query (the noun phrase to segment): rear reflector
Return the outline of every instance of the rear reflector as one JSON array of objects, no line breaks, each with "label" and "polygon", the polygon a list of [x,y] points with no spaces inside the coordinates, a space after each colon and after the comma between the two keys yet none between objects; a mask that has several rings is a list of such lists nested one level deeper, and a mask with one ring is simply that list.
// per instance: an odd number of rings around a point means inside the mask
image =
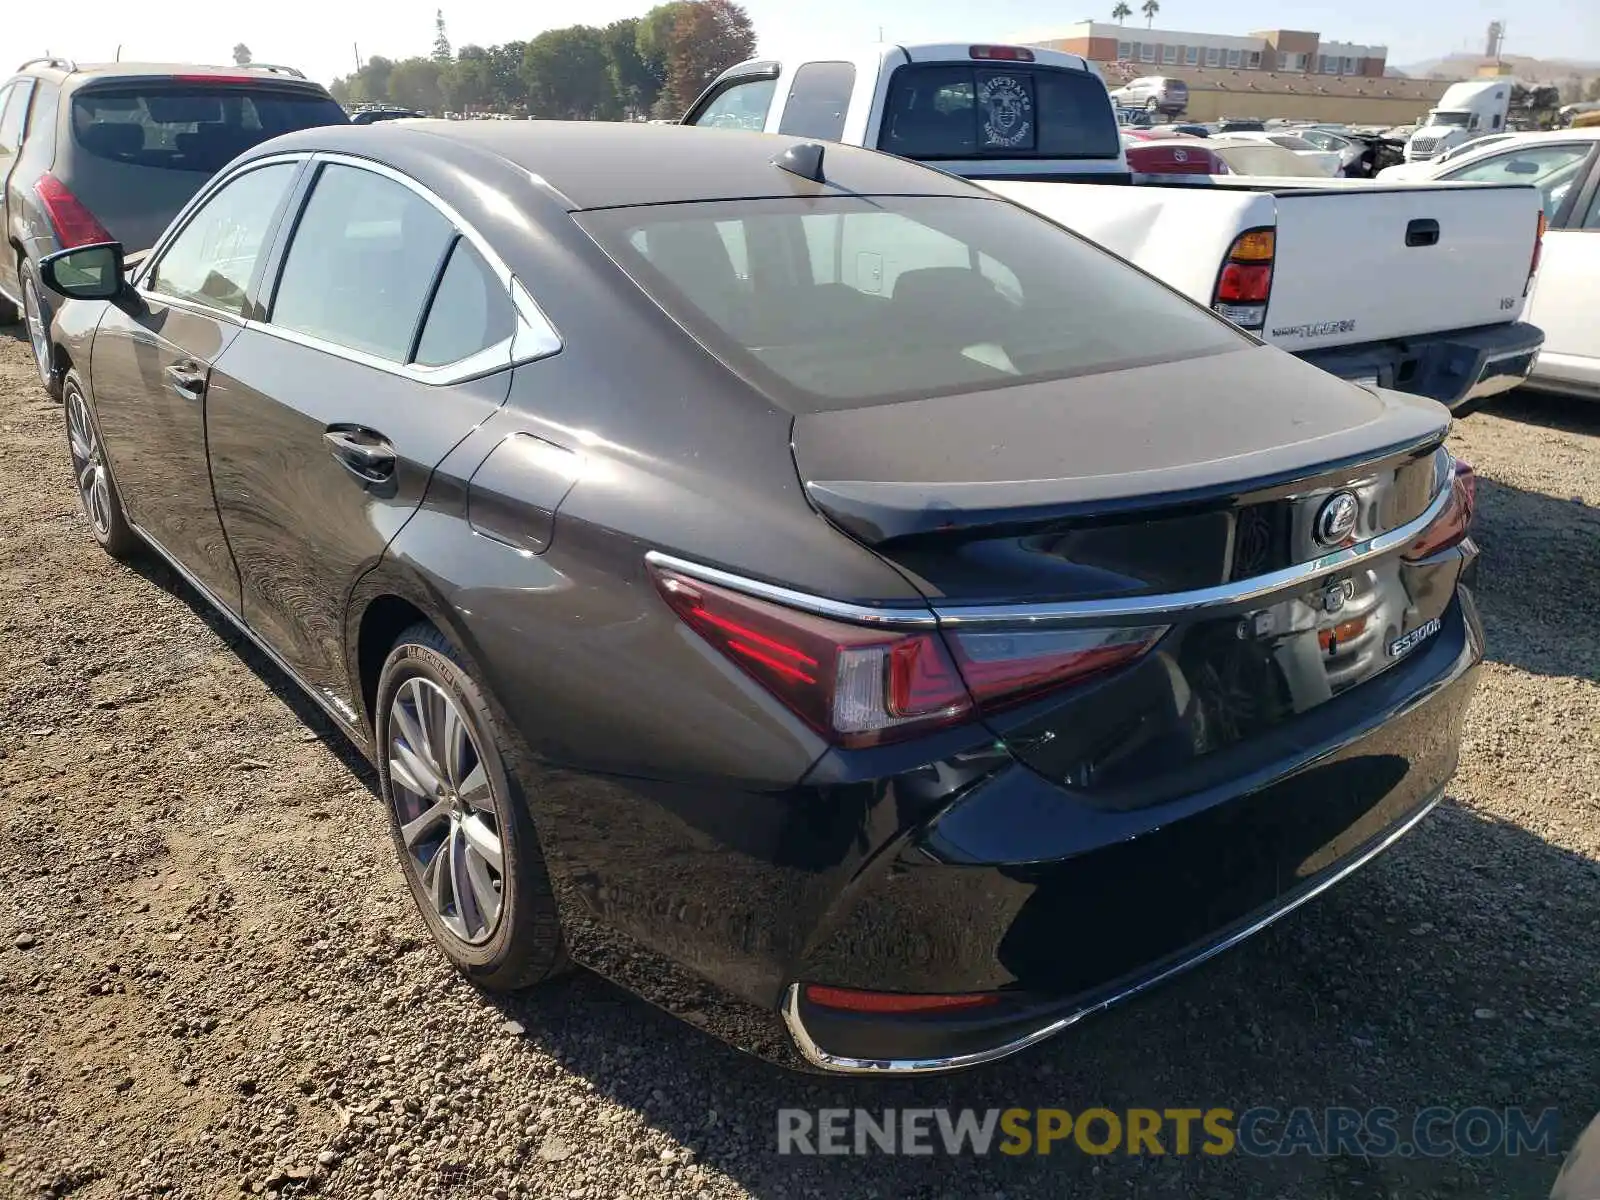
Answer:
[{"label": "rear reflector", "polygon": [[1457,545],[1467,537],[1475,509],[1476,489],[1476,475],[1470,464],[1460,460],[1454,460],[1450,484],[1450,498],[1442,512],[1405,551],[1404,557],[1409,560],[1422,560]]},{"label": "rear reflector", "polygon": [[651,563],[652,577],[666,602],[691,629],[827,739],[846,748],[876,745],[971,720],[977,712],[1001,709],[1114,670],[1142,656],[1166,633],[1166,626],[1099,629],[1017,629],[891,630],[826,618],[757,598]]},{"label": "rear reflector", "polygon": [[64,249],[108,243],[116,241],[93,215],[59,179],[47,172],[36,183],[35,190],[55,232],[60,247]]},{"label": "rear reflector", "polygon": [[1036,61],[1032,51],[1023,47],[982,45],[974,45],[969,48],[970,57],[977,60],[1031,62]]},{"label": "rear reflector", "polygon": [[995,993],[931,994],[888,993],[806,984],[803,994],[809,1002],[825,1007],[862,1013],[903,1014],[967,1009],[987,1006],[998,1002],[999,996]]}]

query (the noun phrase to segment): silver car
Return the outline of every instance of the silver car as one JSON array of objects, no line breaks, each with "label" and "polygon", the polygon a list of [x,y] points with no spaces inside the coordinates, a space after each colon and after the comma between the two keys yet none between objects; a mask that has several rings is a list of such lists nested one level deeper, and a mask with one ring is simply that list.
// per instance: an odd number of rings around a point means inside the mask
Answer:
[{"label": "silver car", "polygon": [[1141,109],[1149,112],[1177,116],[1186,110],[1188,99],[1188,89],[1186,83],[1179,79],[1169,77],[1153,76],[1134,79],[1121,88],[1111,91],[1110,95],[1114,104],[1119,107]]}]

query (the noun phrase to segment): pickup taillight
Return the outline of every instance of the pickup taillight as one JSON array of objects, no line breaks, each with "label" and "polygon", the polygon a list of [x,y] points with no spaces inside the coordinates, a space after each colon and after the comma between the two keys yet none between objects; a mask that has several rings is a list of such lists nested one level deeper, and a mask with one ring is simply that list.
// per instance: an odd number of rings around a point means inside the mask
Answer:
[{"label": "pickup taillight", "polygon": [[1256,331],[1263,327],[1270,293],[1275,246],[1275,231],[1269,227],[1245,231],[1236,238],[1223,262],[1214,290],[1212,306],[1215,311],[1242,328]]},{"label": "pickup taillight", "polygon": [[1547,218],[1542,206],[1538,215],[1536,237],[1528,274],[1523,294],[1524,298],[1529,294],[1542,258],[1542,242],[1547,229]]}]

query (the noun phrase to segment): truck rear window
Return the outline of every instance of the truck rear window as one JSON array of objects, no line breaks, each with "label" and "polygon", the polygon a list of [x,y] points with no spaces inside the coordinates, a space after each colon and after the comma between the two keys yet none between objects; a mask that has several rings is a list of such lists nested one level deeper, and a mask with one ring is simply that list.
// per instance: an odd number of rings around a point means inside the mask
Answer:
[{"label": "truck rear window", "polygon": [[1234,328],[1093,244],[999,199],[879,196],[726,201],[601,210],[574,214],[577,221],[662,309],[733,370],[791,412],[844,409],[916,396],[986,390],[1224,352],[1250,344]]},{"label": "truck rear window", "polygon": [[133,165],[212,174],[253,145],[287,132],[348,121],[341,107],[329,97],[310,91],[270,88],[208,85],[137,84],[81,91],[74,96],[72,111],[74,137],[79,148],[94,157]]},{"label": "truck rear window", "polygon": [[1114,113],[1104,83],[1093,72],[1008,64],[901,66],[892,76],[878,149],[917,160],[993,158],[1118,158],[1120,146]]}]

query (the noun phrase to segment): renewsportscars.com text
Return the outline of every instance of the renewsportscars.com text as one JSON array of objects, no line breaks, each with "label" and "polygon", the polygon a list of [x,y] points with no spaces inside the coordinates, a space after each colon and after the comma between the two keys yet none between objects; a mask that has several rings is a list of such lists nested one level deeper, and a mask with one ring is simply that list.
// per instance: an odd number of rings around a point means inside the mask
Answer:
[{"label": "renewsportscars.com text", "polygon": [[1260,1106],[1239,1112],[1225,1107],[1067,1111],[1059,1108],[957,1109],[780,1109],[777,1118],[777,1149],[780,1154],[823,1155],[1048,1155],[1052,1153],[1285,1157],[1300,1154],[1312,1156],[1410,1157],[1556,1155],[1559,1118],[1554,1108],[1531,1114],[1519,1108],[1427,1108],[1406,1117],[1391,1108],[1276,1109]]}]

